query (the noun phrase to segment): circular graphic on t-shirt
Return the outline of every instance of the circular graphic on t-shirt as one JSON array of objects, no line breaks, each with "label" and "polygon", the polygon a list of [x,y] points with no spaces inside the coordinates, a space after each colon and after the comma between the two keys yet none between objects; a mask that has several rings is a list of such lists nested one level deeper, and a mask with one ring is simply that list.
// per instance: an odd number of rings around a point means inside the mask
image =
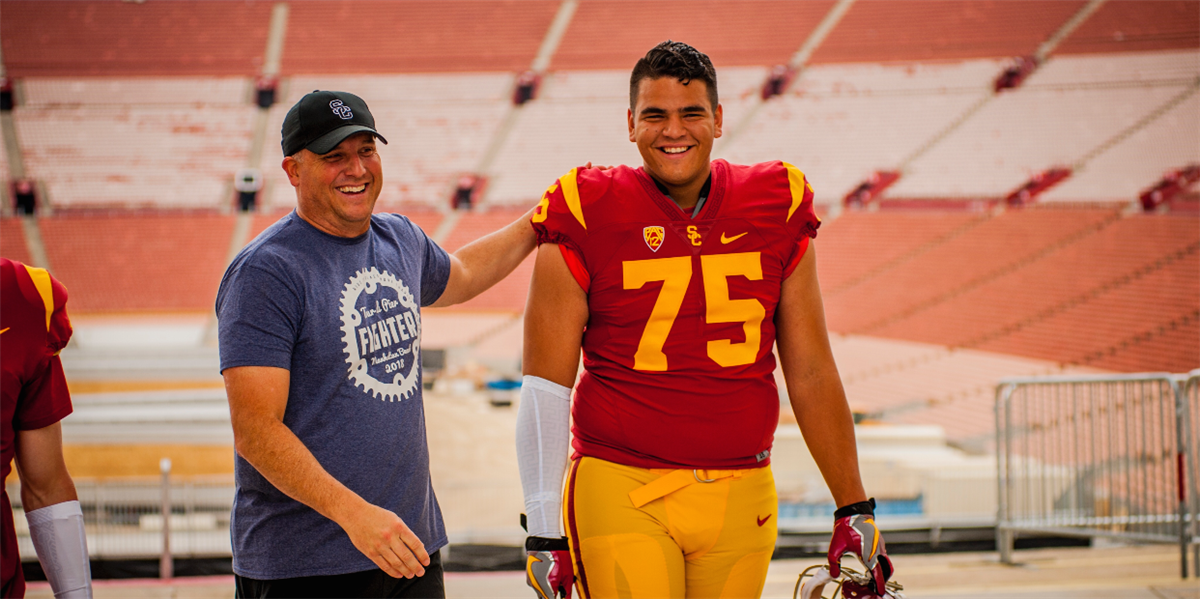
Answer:
[{"label": "circular graphic on t-shirt", "polygon": [[340,304],[343,338],[350,381],[379,400],[398,401],[413,395],[418,386],[420,339],[420,314],[418,304],[406,285],[388,272],[373,267],[357,271],[345,286]]}]

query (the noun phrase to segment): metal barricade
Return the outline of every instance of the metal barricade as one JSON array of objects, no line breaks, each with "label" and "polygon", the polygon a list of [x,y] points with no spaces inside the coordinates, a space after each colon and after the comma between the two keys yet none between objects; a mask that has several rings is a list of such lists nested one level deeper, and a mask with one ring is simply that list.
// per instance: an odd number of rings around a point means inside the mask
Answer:
[{"label": "metal barricade", "polygon": [[1004,379],[997,388],[996,406],[998,487],[997,543],[1002,562],[1011,563],[1014,538],[1019,534],[1045,534],[1180,544],[1182,574],[1186,579],[1188,546],[1198,543],[1194,528],[1196,508],[1194,439],[1197,383],[1177,375],[1155,373],[1085,377],[1045,377]]},{"label": "metal barricade", "polygon": [[1190,372],[1180,387],[1181,406],[1184,411],[1183,420],[1186,424],[1184,431],[1187,443],[1185,447],[1189,449],[1186,453],[1186,477],[1189,482],[1187,486],[1189,509],[1190,531],[1190,543],[1193,548],[1193,574],[1200,577],[1200,368]]},{"label": "metal barricade", "polygon": [[[171,479],[168,490],[170,517],[164,521],[162,508],[163,490],[161,481],[154,479],[94,479],[78,478],[74,480],[83,512],[89,553],[92,559],[157,559],[164,551],[164,523],[169,531],[170,554],[176,558],[230,556],[229,515],[234,493],[232,476]],[[19,552],[23,560],[36,559],[20,500],[19,486],[10,483],[8,490],[15,507]]]}]

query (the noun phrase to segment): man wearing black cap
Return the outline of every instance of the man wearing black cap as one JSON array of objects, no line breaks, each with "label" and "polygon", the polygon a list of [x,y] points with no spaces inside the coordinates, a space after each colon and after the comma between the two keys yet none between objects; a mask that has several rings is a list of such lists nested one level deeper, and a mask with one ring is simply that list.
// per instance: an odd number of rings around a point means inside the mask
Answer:
[{"label": "man wearing black cap", "polygon": [[236,257],[224,276],[217,299],[221,361],[235,438],[237,490],[230,523],[238,597],[365,596],[444,597],[441,563],[437,552],[447,541],[439,507],[430,484],[420,368],[420,307],[450,305],[469,300],[509,274],[533,250],[535,238],[527,215],[449,255],[401,214],[371,214],[383,182],[376,141],[385,143],[364,100],[345,92],[313,91],[292,107],[283,121],[283,167],[297,192],[297,209],[263,232]]}]

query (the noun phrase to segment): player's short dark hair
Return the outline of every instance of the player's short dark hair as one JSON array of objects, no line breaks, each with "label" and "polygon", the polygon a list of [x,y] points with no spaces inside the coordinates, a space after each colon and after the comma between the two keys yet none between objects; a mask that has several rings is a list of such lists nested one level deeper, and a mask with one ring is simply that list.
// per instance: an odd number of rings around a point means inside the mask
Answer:
[{"label": "player's short dark hair", "polygon": [[636,63],[631,75],[630,86],[630,110],[634,110],[640,81],[644,79],[656,79],[664,77],[673,77],[685,85],[694,80],[703,81],[706,85],[711,107],[715,112],[718,102],[717,84],[715,70],[709,57],[686,43],[668,40],[658,44]]}]

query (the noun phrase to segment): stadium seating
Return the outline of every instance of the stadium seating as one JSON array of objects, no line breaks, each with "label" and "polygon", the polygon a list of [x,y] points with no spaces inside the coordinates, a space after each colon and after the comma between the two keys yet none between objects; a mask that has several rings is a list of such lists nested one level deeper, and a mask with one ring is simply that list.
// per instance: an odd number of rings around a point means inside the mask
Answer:
[{"label": "stadium seating", "polygon": [[27,248],[24,231],[20,220],[16,218],[2,218],[0,222],[0,256],[28,264],[32,262]]},{"label": "stadium seating", "polygon": [[1088,363],[1098,368],[1121,372],[1174,371],[1192,367],[1199,363],[1195,340],[1200,336],[1200,325],[1194,311],[1190,315],[1186,314],[1169,322],[1143,330],[1135,336],[1125,338],[1119,343],[1095,353],[1085,355]]},{"label": "stadium seating", "polygon": [[[63,359],[80,411],[64,424],[67,460],[104,475],[157,473],[158,457],[176,455],[172,476],[190,488],[200,459],[229,472],[232,439],[219,374],[213,303],[228,257],[296,207],[296,194],[280,167],[279,131],[287,109],[310,89],[346,90],[366,98],[389,145],[379,145],[384,174],[377,211],[401,212],[451,252],[520,218],[554,180],[574,166],[642,163],[626,133],[629,69],[648,48],[668,38],[690,42],[711,56],[718,70],[725,136],[715,142],[714,157],[742,163],[785,159],[807,173],[823,223],[814,246],[833,353],[858,426],[864,477],[894,495],[910,459],[929,480],[957,479],[955,500],[987,518],[994,455],[943,468],[948,443],[973,452],[994,452],[996,384],[1003,377],[1187,370],[1200,366],[1200,196],[1194,184],[1145,215],[1133,201],[1167,171],[1200,163],[1200,3],[1195,0],[1107,0],[1046,56],[1032,56],[1090,0],[856,0],[776,95],[764,99],[764,83],[794,57],[838,2],[759,0],[579,0],[532,98],[514,106],[514,92],[544,47],[563,0],[0,0],[0,54],[15,101],[12,120],[26,173],[45,194],[37,219],[0,218],[0,255],[29,263],[42,257],[69,289],[76,334]],[[461,306],[422,310],[422,343],[446,364],[427,399],[432,467],[454,543],[520,543],[511,515],[520,509],[519,479],[511,447],[514,410],[478,402],[477,385],[519,375],[526,299],[534,257],[493,288]],[[1055,167],[1072,167],[1072,175],[1023,207],[1004,206],[1002,198],[1036,174]],[[261,168],[266,183],[254,213],[234,213],[233,173],[247,165]],[[861,206],[843,207],[843,197],[877,171],[900,171],[898,182]],[[456,183],[464,173],[481,176],[473,210],[448,211]],[[268,76],[268,32],[287,8],[278,79]],[[125,407],[130,390],[202,387],[203,406],[193,406],[197,391],[155,391],[169,400]],[[1149,486],[1170,488],[1170,459],[1142,463]],[[996,79],[1016,63],[1030,66],[1031,76],[996,94]],[[1099,485],[1096,501],[1119,512],[1137,499]],[[255,86],[270,82],[275,104],[260,111]],[[937,493],[924,492],[911,502],[934,515]],[[0,144],[0,186],[11,182],[5,144]],[[172,537],[176,558],[198,546]],[[786,432],[772,454],[785,469]],[[802,483],[820,495],[820,477],[810,472]],[[1160,435],[1167,429],[1138,421],[1143,434]],[[925,447],[903,442],[905,435],[923,435]],[[229,551],[222,523],[217,552]],[[199,422],[180,414],[203,407]],[[179,445],[200,434],[206,445]],[[113,554],[101,541],[93,557]],[[106,399],[86,391],[120,391]]]},{"label": "stadium seating", "polygon": [[[247,237],[247,243],[254,239],[266,229],[292,210],[279,208],[273,210],[265,211],[254,214]],[[295,200],[293,198],[293,208],[295,204]]]},{"label": "stadium seating", "polygon": [[996,381],[1006,377],[1057,374],[1084,374],[1098,372],[1089,368],[1071,367],[1059,370],[1055,363],[969,350],[953,350],[932,345],[852,335],[831,335],[831,344],[852,410],[865,416],[868,422],[879,421],[941,425],[951,442],[975,450],[986,449],[988,438],[994,430],[993,408]]},{"label": "stadium seating", "polygon": [[815,246],[817,250],[818,273],[824,295],[834,294],[890,267],[903,262],[958,234],[969,234],[970,229],[980,224],[986,219],[985,215],[966,212],[922,211],[897,211],[877,212],[849,211],[831,222],[821,224]]},{"label": "stadium seating", "polygon": [[198,208],[219,209],[233,205],[233,174],[244,165],[250,142],[253,108],[241,101],[248,92],[245,79],[231,78],[125,79],[113,78],[81,79],[32,79],[25,84],[25,101],[13,113],[28,176],[44,182],[48,202],[54,209],[110,207]]},{"label": "stadium seating", "polygon": [[[626,73],[649,48],[668,39],[685,41],[705,51],[719,68],[739,66],[768,66],[786,64],[833,5],[831,0],[786,3],[756,0],[744,2],[717,2],[704,4],[704,10],[697,10],[696,4],[682,0],[651,3],[632,2],[621,0],[582,1],[550,66],[553,70],[616,69]],[[665,18],[677,14],[688,14],[688,19]],[[747,43],[748,36],[753,38],[753,43]]]},{"label": "stadium seating", "polygon": [[186,213],[149,212],[118,215],[57,216],[38,220],[54,276],[71,290],[72,314],[104,312],[212,312],[232,233],[233,217],[206,213]]},{"label": "stadium seating", "polygon": [[[591,162],[596,165],[641,165],[641,159],[634,144],[629,141],[627,121],[629,78],[626,71],[570,71],[550,74],[544,81],[539,99],[525,106],[490,172],[487,201],[502,204],[523,203],[537,200],[548,185],[572,168]],[[718,84],[726,124],[741,120],[750,99],[756,97],[767,72],[763,67],[731,68],[720,71]]]},{"label": "stadium seating", "polygon": [[[627,134],[628,73],[613,71],[553,73],[545,79],[539,100],[524,107],[489,176],[488,202],[505,204],[535,201],[547,186],[570,169],[590,162],[597,165],[639,165],[641,160]],[[732,119],[737,117],[737,106],[747,94],[756,93],[765,72],[762,68],[732,69],[723,72],[719,82],[724,104],[734,109]],[[732,118],[727,107],[726,120]]]},{"label": "stadium seating", "polygon": [[129,76],[148,77],[256,75],[262,67],[272,2],[188,0],[164,2],[71,1],[15,0],[4,2],[0,34],[3,39],[3,57],[8,77],[51,76]]},{"label": "stadium seating", "polygon": [[[1196,53],[1166,53],[1149,57],[1060,57],[1034,73],[1017,92],[1003,92],[933,148],[910,164],[903,177],[886,193],[890,197],[1001,197],[1020,186],[1033,174],[1054,166],[1071,166],[1139,122],[1195,83],[1179,76],[1193,67],[1190,79],[1195,80]],[[1101,192],[1088,200],[1130,200],[1130,196],[1115,196],[1116,191]],[[1196,148],[1185,148],[1167,152],[1195,155]],[[1149,163],[1153,155],[1140,160]]]},{"label": "stadium seating", "polygon": [[951,0],[865,0],[853,4],[842,20],[812,57],[811,63],[852,62],[869,63],[911,61],[952,60],[1029,55],[1086,3],[1082,0],[1043,2],[1036,0],[999,1]]},{"label": "stadium seating", "polygon": [[1063,42],[1056,50],[1056,54],[1137,52],[1182,49],[1194,49],[1200,45],[1200,30],[1195,26],[1200,20],[1200,3],[1186,0],[1110,0],[1105,3]]},{"label": "stadium seating", "polygon": [[[443,213],[427,210],[406,210],[399,212],[416,224],[428,235],[433,235],[444,217]],[[247,243],[255,238],[268,227],[290,212],[292,208],[280,209],[261,212],[253,215],[249,231],[246,239]],[[377,208],[376,212],[383,212]],[[293,208],[295,203],[293,196]]]},{"label": "stadium seating", "polygon": [[543,80],[539,99],[524,106],[492,169],[489,173],[488,201],[503,204],[536,201],[547,187],[570,169],[591,162],[598,165],[641,164],[636,148],[628,139],[626,117],[628,106],[628,74],[614,71],[552,73]]},{"label": "stadium seating", "polygon": [[7,153],[3,143],[0,143],[0,187],[3,191],[6,202],[10,197],[10,184],[11,178],[9,173],[9,169]]},{"label": "stadium seating", "polygon": [[847,333],[875,334],[891,323],[1017,268],[1040,254],[1069,243],[1118,217],[1114,209],[1055,210],[1044,206],[1031,209],[1009,211],[970,228],[969,233],[950,237],[933,247],[870,277],[827,293],[825,302],[830,330]]},{"label": "stadium seating", "polygon": [[[717,144],[716,154],[735,162],[752,163],[778,158],[794,164],[808,175],[818,203],[836,203],[875,170],[894,168],[953,119],[988,94],[991,81],[1003,64],[995,60],[907,65],[856,64],[852,65],[818,65],[804,71],[789,93],[768,102],[746,130],[739,133],[735,142]],[[903,176],[897,186],[905,184]]]},{"label": "stadium seating", "polygon": [[[268,112],[261,162],[267,183],[248,235],[252,237],[295,206],[295,193],[280,169],[278,134],[286,109],[311,89],[344,89],[365,97],[390,145],[380,147],[385,174],[379,209],[403,212],[430,234],[439,229],[457,177],[478,170],[491,143],[501,143],[485,177],[482,211],[461,213],[442,244],[451,251],[514,220],[558,177],[580,164],[640,164],[626,133],[628,69],[647,48],[667,37],[691,42],[709,53],[718,67],[726,135],[714,154],[738,163],[785,159],[807,173],[823,215],[873,171],[908,167],[878,209],[831,214],[818,236],[819,266],[831,330],[981,349],[1120,370],[1197,365],[1196,220],[1168,215],[1120,217],[1120,207],[1171,169],[1200,161],[1200,92],[1183,98],[1200,70],[1197,2],[1109,0],[1065,40],[1024,84],[983,103],[1011,57],[1031,54],[1086,4],[1082,1],[862,0],[855,2],[783,95],[762,102],[759,92],[772,67],[788,61],[833,7],[833,2],[712,1],[697,15],[691,3],[648,4],[616,0],[581,1],[533,101],[514,110],[511,99],[515,76],[530,67],[560,3],[555,0],[446,2],[314,1],[290,3],[277,103]],[[5,1],[0,31],[8,75],[19,83],[14,119],[27,172],[42,184],[54,215],[39,220],[51,266],[71,288],[76,312],[209,311],[233,233],[231,175],[248,163],[257,115],[251,92],[263,65],[273,3],[236,1],[145,3],[89,1],[48,3]],[[1071,177],[1038,199],[1050,206],[996,213],[989,204],[1048,167],[1079,165]],[[532,260],[501,285],[455,310],[518,313],[523,309]],[[19,220],[0,220],[0,253],[20,259],[31,256]],[[365,23],[378,30],[368,52],[343,40]],[[695,18],[664,25],[662,12],[691,11]],[[928,402],[902,413],[909,419],[933,409]],[[962,401],[939,413],[953,423]],[[851,387],[881,378],[849,376]],[[0,146],[0,181],[9,179]],[[506,315],[504,336],[517,334]]]},{"label": "stadium seating", "polygon": [[1200,259],[1194,246],[1179,259],[1144,274],[1136,284],[1121,285],[1088,301],[1071,306],[1055,316],[1029,325],[1013,333],[978,345],[980,349],[1058,360],[1067,363],[1082,363],[1120,370],[1185,371],[1200,363],[1200,349],[1196,341],[1200,336],[1200,311],[1195,304],[1200,291],[1196,273],[1200,272]]},{"label": "stadium seating", "polygon": [[[379,201],[381,207],[391,209],[407,206],[430,208],[448,206],[455,182],[460,174],[474,171],[510,104],[509,95],[514,75],[506,73],[474,73],[453,75],[329,76],[304,76],[291,79],[288,92],[270,112],[267,138],[271,141],[264,149],[261,167],[266,179],[265,205],[271,207],[294,206],[295,194],[280,166],[283,158],[278,136],[286,111],[306,93],[315,89],[351,90],[369,103],[379,131],[391,142],[378,148],[383,162],[384,184]],[[535,197],[541,192],[531,191]]]},{"label": "stadium seating", "polygon": [[[1116,220],[1076,242],[1056,249],[1008,273],[876,330],[879,335],[953,346],[977,347],[993,339],[999,339],[1033,325],[1057,318],[1062,313],[1099,301],[1124,288],[1131,288],[1146,298],[1146,306],[1134,306],[1133,313],[1141,316],[1152,315],[1159,310],[1170,316],[1175,315],[1172,307],[1150,299],[1159,293],[1158,285],[1149,282],[1153,273],[1187,264],[1186,257],[1200,252],[1200,227],[1193,218],[1164,215],[1135,215]],[[1071,340],[1079,340],[1081,336],[1071,335]],[[1176,308],[1186,311],[1186,304]]]},{"label": "stadium seating", "polygon": [[[510,275],[492,288],[468,302],[455,306],[450,310],[465,311],[497,311],[513,313],[523,312],[533,268],[534,257],[530,256]],[[528,211],[532,206],[532,202],[528,207],[498,208],[482,212],[465,212],[442,244],[447,251],[453,252],[472,241],[506,226]]]},{"label": "stadium seating", "polygon": [[[345,2],[324,0],[290,3],[289,25],[282,70],[284,75],[298,75],[478,72],[486,71],[517,72],[530,67],[559,4],[556,0],[524,0],[520,1],[486,0],[447,3],[437,0],[394,2],[383,0]],[[349,32],[360,32],[369,38],[369,44],[347,38]]]},{"label": "stadium seating", "polygon": [[1040,196],[1040,201],[1084,201],[1109,198],[1127,200],[1134,198],[1160,180],[1167,170],[1200,162],[1200,147],[1196,143],[1196,132],[1200,130],[1200,94],[1193,94],[1161,117],[1089,162],[1086,167],[1075,171],[1068,179]]},{"label": "stadium seating", "polygon": [[[488,336],[493,332],[508,327],[514,318],[512,314],[500,312],[481,312],[465,313],[461,311],[432,308],[422,309],[421,342],[424,348],[455,348],[468,346]],[[513,346],[509,346],[507,354],[512,355]]]}]

